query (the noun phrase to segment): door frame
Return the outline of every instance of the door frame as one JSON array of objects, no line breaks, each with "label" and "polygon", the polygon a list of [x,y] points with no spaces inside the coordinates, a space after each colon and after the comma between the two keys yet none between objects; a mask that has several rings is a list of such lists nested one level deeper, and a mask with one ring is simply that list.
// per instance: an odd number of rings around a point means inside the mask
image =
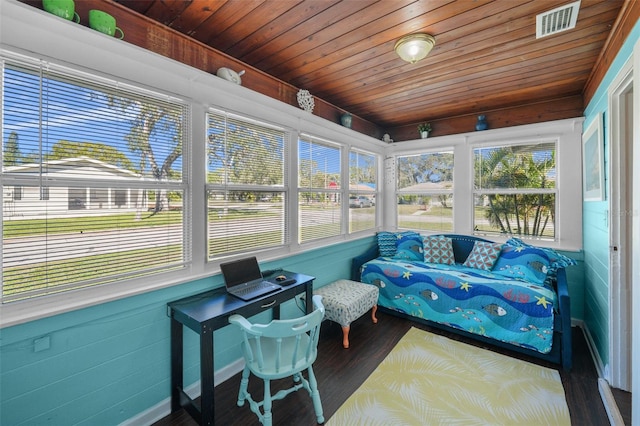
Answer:
[{"label": "door frame", "polygon": [[[636,284],[632,296],[633,304],[636,308],[632,310],[632,323],[636,325],[632,330],[633,340],[631,351],[631,355],[632,359],[637,359],[640,355],[640,307],[640,257],[640,196],[635,196],[633,200],[632,233],[632,238],[634,250],[632,256],[632,282]],[[635,120],[634,124],[633,147],[633,160],[634,164],[640,164],[640,120]],[[633,52],[633,73],[634,79],[640,86],[640,41],[636,41]],[[636,367],[632,372],[632,392],[640,396],[640,368],[636,362]],[[636,116],[640,113],[640,88],[636,87],[633,101],[634,109]],[[637,194],[640,190],[640,170],[634,169],[632,178],[634,190]],[[637,400],[632,402],[632,418],[637,423],[640,418],[640,405]]]},{"label": "door frame", "polygon": [[633,205],[628,196],[633,187],[632,147],[633,123],[633,104],[629,97],[633,90],[633,64],[631,58],[624,65],[611,86],[608,97],[609,107],[609,120],[604,122],[608,129],[609,151],[609,186],[609,247],[609,373],[607,378],[611,386],[631,392],[632,382],[632,318],[631,287],[632,283],[633,247],[631,236]]}]

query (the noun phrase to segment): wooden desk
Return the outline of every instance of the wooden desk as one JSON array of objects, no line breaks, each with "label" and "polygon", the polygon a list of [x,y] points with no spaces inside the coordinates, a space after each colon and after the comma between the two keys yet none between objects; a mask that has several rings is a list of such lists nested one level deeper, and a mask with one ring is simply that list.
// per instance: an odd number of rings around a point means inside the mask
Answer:
[{"label": "wooden desk", "polygon": [[[226,293],[224,287],[175,301],[168,304],[171,321],[171,409],[173,413],[182,407],[201,425],[214,425],[214,346],[213,331],[228,325],[228,317],[236,313],[246,317],[250,317],[268,309],[273,309],[273,317],[278,320],[280,313],[280,304],[305,291],[305,296],[307,313],[312,312],[313,281],[315,277],[284,271],[267,278],[272,281],[276,275],[281,274],[296,279],[296,283],[283,287],[283,289],[247,302]],[[184,391],[183,374],[183,329],[184,325],[200,335],[201,403],[199,407]]]}]

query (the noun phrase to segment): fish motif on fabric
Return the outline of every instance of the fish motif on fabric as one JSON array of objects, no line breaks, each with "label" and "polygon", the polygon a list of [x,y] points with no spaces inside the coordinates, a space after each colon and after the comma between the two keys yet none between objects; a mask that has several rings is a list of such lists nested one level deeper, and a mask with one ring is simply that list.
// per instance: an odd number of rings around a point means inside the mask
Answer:
[{"label": "fish motif on fabric", "polygon": [[505,316],[508,312],[502,307],[497,304],[493,303],[485,306],[482,308],[486,311],[491,315],[498,316]]},{"label": "fish motif on fabric", "polygon": [[438,295],[434,292],[430,290],[425,290],[420,293],[425,299],[436,300],[438,300]]},{"label": "fish motif on fabric", "polygon": [[386,285],[383,280],[378,279],[374,279],[372,282],[372,284],[381,289],[385,287]]},{"label": "fish motif on fabric", "polygon": [[532,261],[528,263],[529,266],[535,270],[543,273],[546,274],[548,270],[547,266],[541,262],[537,261]]}]

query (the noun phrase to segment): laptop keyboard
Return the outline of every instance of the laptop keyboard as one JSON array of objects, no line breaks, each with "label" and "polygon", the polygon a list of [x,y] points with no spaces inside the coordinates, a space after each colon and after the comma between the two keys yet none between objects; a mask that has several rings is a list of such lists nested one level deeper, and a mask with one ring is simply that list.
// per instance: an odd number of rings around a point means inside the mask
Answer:
[{"label": "laptop keyboard", "polygon": [[254,291],[273,286],[273,283],[266,281],[261,281],[243,288],[236,291],[236,294],[241,295],[246,295]]}]

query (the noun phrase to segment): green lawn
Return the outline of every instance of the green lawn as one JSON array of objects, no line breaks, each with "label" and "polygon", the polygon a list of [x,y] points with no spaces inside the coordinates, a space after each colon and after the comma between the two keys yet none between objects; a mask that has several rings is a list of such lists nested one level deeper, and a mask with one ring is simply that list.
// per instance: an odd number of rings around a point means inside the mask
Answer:
[{"label": "green lawn", "polygon": [[[89,256],[84,257],[16,267],[3,269],[3,296],[10,296],[15,293],[48,289],[47,295],[71,288],[79,288],[92,285],[89,280],[112,276],[115,282],[120,276],[113,273],[116,269],[119,275],[138,269],[140,260],[144,258],[145,266],[149,267],[165,265],[167,263],[180,263],[182,259],[182,249],[180,245],[165,247],[159,252],[157,248],[134,250],[122,252]],[[73,274],[68,274],[64,271],[73,271]]]},{"label": "green lawn", "polygon": [[136,212],[105,216],[84,216],[65,218],[8,220],[4,222],[3,231],[3,238],[10,238],[59,233],[70,233],[117,229],[148,227],[171,224],[180,224],[182,220],[182,211],[164,211],[153,215],[149,212],[143,212],[138,221]]}]

